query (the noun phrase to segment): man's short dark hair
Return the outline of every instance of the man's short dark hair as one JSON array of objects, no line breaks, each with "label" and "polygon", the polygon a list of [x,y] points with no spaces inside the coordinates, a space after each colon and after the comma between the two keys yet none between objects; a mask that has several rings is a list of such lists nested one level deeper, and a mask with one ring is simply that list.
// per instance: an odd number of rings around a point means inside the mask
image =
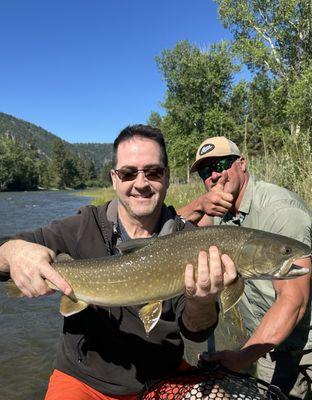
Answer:
[{"label": "man's short dark hair", "polygon": [[158,129],[152,127],[148,125],[138,124],[136,125],[128,126],[121,131],[115,140],[113,144],[113,150],[112,165],[114,169],[117,164],[117,153],[118,147],[120,143],[131,139],[136,136],[153,140],[159,144],[161,151],[161,156],[164,167],[168,167],[168,158],[164,138],[162,132]]}]

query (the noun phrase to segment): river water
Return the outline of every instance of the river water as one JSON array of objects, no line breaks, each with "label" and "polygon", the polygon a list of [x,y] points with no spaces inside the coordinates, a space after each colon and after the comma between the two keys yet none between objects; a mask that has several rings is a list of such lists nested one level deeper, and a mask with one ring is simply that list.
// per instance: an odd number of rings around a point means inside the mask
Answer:
[{"label": "river water", "polygon": [[[52,369],[58,341],[62,327],[62,318],[58,312],[59,304],[59,294],[37,299],[22,298],[18,299],[8,299],[4,290],[4,283],[0,283],[0,400],[42,400],[47,387],[48,379]],[[55,219],[59,219],[74,214],[80,206],[91,203],[91,198],[80,197],[68,192],[57,191],[15,192],[0,193],[0,237],[11,235],[17,232],[37,228]]]}]

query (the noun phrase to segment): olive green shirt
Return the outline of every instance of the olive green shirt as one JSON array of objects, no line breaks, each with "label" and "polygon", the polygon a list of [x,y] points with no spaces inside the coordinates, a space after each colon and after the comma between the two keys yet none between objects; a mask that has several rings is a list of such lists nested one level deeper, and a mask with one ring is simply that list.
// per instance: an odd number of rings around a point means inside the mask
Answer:
[{"label": "olive green shirt", "polygon": [[[239,210],[238,215],[234,216],[229,212],[223,218],[215,217],[214,224],[234,224],[279,234],[290,237],[305,243],[311,247],[312,223],[312,212],[308,205],[296,194],[286,189],[273,184],[258,180],[257,178],[250,176]],[[255,330],[264,315],[275,301],[275,292],[271,281],[255,280],[245,282],[245,289],[244,294],[240,302],[240,308],[243,319],[247,329],[250,334]],[[287,339],[283,343],[278,346],[278,350],[286,350],[312,349],[312,330],[310,329],[311,311],[311,301],[310,301],[305,315],[298,325]]]}]

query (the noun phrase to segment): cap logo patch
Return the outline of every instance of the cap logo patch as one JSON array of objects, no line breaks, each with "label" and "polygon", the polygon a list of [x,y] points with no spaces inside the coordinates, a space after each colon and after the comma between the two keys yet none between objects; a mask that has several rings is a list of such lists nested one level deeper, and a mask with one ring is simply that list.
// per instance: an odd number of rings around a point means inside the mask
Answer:
[{"label": "cap logo patch", "polygon": [[201,156],[211,151],[215,148],[215,145],[213,144],[206,144],[200,149],[199,154]]}]

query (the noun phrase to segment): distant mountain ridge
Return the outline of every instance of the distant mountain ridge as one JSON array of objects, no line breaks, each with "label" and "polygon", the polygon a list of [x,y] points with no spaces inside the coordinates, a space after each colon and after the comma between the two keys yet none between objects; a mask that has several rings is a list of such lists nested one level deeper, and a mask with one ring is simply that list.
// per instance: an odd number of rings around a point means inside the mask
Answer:
[{"label": "distant mountain ridge", "polygon": [[26,142],[31,135],[33,136],[40,153],[42,156],[50,159],[52,144],[55,139],[61,139],[65,144],[74,154],[78,154],[83,158],[88,159],[93,161],[97,170],[100,170],[102,166],[111,161],[112,155],[112,150],[113,146],[112,143],[70,143],[62,139],[56,135],[46,130],[41,127],[5,113],[0,112],[0,136],[3,135],[10,136],[22,142]]}]

